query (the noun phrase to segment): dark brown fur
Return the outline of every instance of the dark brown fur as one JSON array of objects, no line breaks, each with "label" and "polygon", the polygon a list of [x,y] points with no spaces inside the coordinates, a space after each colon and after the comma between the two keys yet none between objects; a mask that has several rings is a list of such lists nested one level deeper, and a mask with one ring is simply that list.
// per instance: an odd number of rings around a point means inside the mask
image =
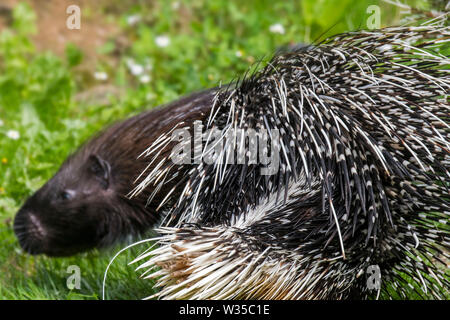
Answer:
[{"label": "dark brown fur", "polygon": [[65,256],[97,247],[108,246],[124,236],[139,234],[149,229],[159,219],[156,209],[157,205],[176,182],[167,183],[158,193],[151,204],[147,207],[147,199],[153,190],[148,190],[137,198],[130,200],[127,196],[133,187],[135,181],[148,164],[148,159],[138,157],[144,151],[164,132],[168,131],[182,122],[190,125],[196,120],[203,120],[212,106],[212,101],[216,90],[212,89],[188,96],[163,107],[146,112],[114,125],[98,136],[90,140],[73,155],[68,158],[53,178],[27,200],[15,217],[14,230],[23,249],[32,254],[46,254],[52,256]]}]

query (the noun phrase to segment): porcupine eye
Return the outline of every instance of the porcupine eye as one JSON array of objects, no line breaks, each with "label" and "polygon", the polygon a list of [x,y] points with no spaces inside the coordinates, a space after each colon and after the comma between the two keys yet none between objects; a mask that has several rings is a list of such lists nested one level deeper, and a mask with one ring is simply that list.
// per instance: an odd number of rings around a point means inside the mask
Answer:
[{"label": "porcupine eye", "polygon": [[75,193],[73,190],[65,190],[60,193],[60,199],[65,201],[68,200],[72,199],[74,197]]}]

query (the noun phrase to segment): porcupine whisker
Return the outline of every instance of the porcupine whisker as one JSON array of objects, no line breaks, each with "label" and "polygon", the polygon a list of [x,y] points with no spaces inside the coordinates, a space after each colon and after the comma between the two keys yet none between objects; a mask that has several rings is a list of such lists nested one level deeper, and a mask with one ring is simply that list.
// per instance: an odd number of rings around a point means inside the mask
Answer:
[{"label": "porcupine whisker", "polygon": [[[129,249],[136,246],[141,244],[146,243],[153,241],[152,239],[145,239],[140,241],[139,241],[129,245],[122,249],[118,251],[110,261],[108,264],[106,269],[105,270],[102,285],[102,300],[105,300],[105,290],[106,284],[107,274],[110,268],[110,267],[114,261],[120,254]],[[151,249],[153,246],[146,250],[151,250]]]}]

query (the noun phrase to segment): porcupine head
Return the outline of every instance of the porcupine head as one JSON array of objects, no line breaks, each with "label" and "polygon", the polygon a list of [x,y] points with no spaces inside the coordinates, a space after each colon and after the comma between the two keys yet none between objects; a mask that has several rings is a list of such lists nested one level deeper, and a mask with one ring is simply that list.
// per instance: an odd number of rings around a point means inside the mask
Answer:
[{"label": "porcupine head", "polygon": [[44,253],[51,256],[63,256],[86,250],[101,244],[106,245],[109,241],[105,226],[106,218],[115,216],[105,211],[115,207],[120,208],[120,203],[114,197],[115,191],[111,188],[112,184],[111,167],[110,163],[98,155],[94,154],[77,154],[66,162],[52,179],[28,199],[16,216],[14,226],[16,234],[23,249],[32,254],[39,254]]},{"label": "porcupine head", "polygon": [[[148,205],[148,193],[132,200],[128,196],[131,184],[138,180],[141,172],[146,168],[152,169],[144,157],[140,157],[141,152],[146,149],[161,133],[181,121],[190,123],[195,119],[201,118],[205,110],[210,108],[214,90],[206,90],[180,99],[162,108],[151,110],[115,124],[87,142],[74,154],[67,159],[56,174],[41,188],[27,200],[15,217],[14,230],[22,248],[30,254],[45,254],[49,256],[66,256],[96,248],[102,248],[128,237],[143,234],[158,221],[157,208]],[[160,194],[164,195],[171,186],[170,182],[161,188]],[[161,202],[157,195],[154,203]]]}]

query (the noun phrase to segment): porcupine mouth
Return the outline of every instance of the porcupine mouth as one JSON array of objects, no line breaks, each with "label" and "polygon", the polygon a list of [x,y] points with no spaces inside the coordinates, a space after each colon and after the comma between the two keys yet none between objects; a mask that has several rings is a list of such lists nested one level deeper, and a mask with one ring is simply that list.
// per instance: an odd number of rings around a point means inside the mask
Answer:
[{"label": "porcupine mouth", "polygon": [[19,241],[19,243],[23,250],[30,254],[35,255],[39,254],[44,253],[45,249],[44,242],[48,235],[48,233],[40,221],[35,214],[22,211],[18,213],[14,222],[14,231]]},{"label": "porcupine mouth", "polygon": [[18,212],[14,221],[14,232],[22,249],[27,253],[31,255],[37,255],[44,254],[50,257],[64,257],[71,256],[78,253],[92,249],[96,245],[93,243],[88,243],[66,238],[67,234],[55,233],[52,228],[52,226],[48,226],[40,220],[38,216],[28,209],[23,209]]}]

